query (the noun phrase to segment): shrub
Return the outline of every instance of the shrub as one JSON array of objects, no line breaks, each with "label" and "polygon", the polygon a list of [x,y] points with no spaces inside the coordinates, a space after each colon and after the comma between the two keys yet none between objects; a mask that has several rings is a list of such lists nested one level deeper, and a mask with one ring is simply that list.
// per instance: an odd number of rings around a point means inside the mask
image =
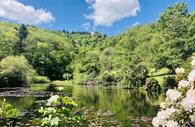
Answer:
[{"label": "shrub", "polygon": [[155,79],[148,79],[146,82],[146,90],[149,91],[153,91],[158,92],[162,89],[161,88],[158,81]]},{"label": "shrub", "polygon": [[33,83],[49,83],[51,81],[45,76],[35,76],[32,80]]},{"label": "shrub", "polygon": [[19,111],[10,104],[5,101],[7,100],[4,99],[1,105],[0,110],[0,117],[4,119],[10,119],[19,117]]},{"label": "shrub", "polygon": [[117,85],[117,75],[115,71],[110,71],[112,72],[105,71],[102,75],[101,74],[99,78],[100,84],[101,84],[105,86],[112,86]]},{"label": "shrub", "polygon": [[80,114],[75,111],[75,109],[77,106],[77,104],[69,97],[64,97],[56,95],[55,95],[48,99],[47,104],[45,107],[40,107],[42,108],[38,111],[42,114],[42,118],[41,122],[42,126],[53,127],[60,126],[58,127],[67,126],[73,126],[79,123],[82,117]]},{"label": "shrub", "polygon": [[195,67],[193,67],[193,69],[188,76],[188,80],[181,80],[178,85],[179,87],[175,89],[169,89],[166,93],[166,97],[165,102],[160,103],[161,109],[157,114],[157,117],[153,118],[152,122],[153,126],[158,127],[191,127],[195,126]]},{"label": "shrub", "polygon": [[176,87],[177,85],[177,81],[175,80],[175,76],[166,76],[168,77],[164,77],[163,81],[163,85],[162,83],[163,87],[165,87],[165,89],[172,88]]},{"label": "shrub", "polygon": [[129,72],[128,71],[129,77],[130,78],[128,78],[131,85],[132,83],[133,87],[139,87],[144,85],[145,83],[145,81],[148,76],[148,71],[146,67],[142,65],[133,65],[132,67],[131,65]]},{"label": "shrub", "polygon": [[56,86],[57,88],[56,84],[51,83],[51,84],[48,85],[46,89],[48,91],[50,91],[55,92],[56,90]]},{"label": "shrub", "polygon": [[8,56],[0,61],[0,87],[18,87],[25,86],[31,82],[33,77],[34,77],[36,73],[32,66],[31,66],[25,58],[24,56]]},{"label": "shrub", "polygon": [[73,75],[69,73],[65,73],[64,75],[63,73],[63,79],[68,80],[72,79],[73,77]]}]

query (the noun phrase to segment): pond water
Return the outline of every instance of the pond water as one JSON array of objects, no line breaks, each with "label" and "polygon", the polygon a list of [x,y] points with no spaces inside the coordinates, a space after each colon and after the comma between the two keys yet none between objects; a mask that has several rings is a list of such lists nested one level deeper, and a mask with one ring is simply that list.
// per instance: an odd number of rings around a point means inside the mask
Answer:
[{"label": "pond water", "polygon": [[[163,101],[165,95],[161,94],[149,93],[143,91],[127,90],[119,88],[112,88],[96,87],[74,86],[65,86],[63,90],[67,93],[70,93],[70,96],[74,97],[79,106],[79,111],[80,109],[83,113],[87,121],[81,125],[93,127],[98,126],[104,126],[108,127],[112,126],[143,127],[150,127],[152,118],[155,116],[159,108],[159,103]],[[41,100],[45,100],[47,98],[37,98],[29,96],[27,97],[6,97],[7,101],[17,107],[21,112],[32,111],[40,106]],[[29,116],[25,115],[24,114],[23,121],[26,119],[29,119],[24,117],[34,118],[33,113],[29,113]],[[33,89],[40,90],[44,90],[44,86],[43,89],[37,88]],[[5,97],[1,97],[2,100]],[[30,124],[25,124],[28,125]]]}]

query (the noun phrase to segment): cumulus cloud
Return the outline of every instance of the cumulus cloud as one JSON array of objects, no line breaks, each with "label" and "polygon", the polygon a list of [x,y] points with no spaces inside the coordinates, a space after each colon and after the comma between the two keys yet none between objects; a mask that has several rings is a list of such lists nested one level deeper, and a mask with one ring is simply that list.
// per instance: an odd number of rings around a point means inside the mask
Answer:
[{"label": "cumulus cloud", "polygon": [[89,19],[93,20],[95,26],[101,25],[104,26],[112,26],[113,23],[126,17],[132,16],[136,16],[138,11],[140,10],[140,8],[139,1],[137,0],[85,0],[89,5],[90,3],[90,8],[94,11],[90,14],[85,16]]},{"label": "cumulus cloud", "polygon": [[30,24],[35,25],[43,23],[48,23],[55,20],[51,13],[43,9],[36,9],[32,6],[27,6],[22,3],[21,3],[16,0],[0,0],[0,17],[4,18],[8,20],[15,21],[19,23]]}]

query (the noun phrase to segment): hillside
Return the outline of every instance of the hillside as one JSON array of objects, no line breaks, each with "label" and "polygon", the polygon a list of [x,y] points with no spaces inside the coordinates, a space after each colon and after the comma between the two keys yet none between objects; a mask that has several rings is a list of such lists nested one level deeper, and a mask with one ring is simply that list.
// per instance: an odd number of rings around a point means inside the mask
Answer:
[{"label": "hillside", "polygon": [[18,36],[18,33],[20,29],[20,25],[6,22],[0,22],[0,60],[11,55],[24,55],[25,57],[34,68],[39,75],[46,76],[52,80],[71,80],[74,84],[103,85],[108,86],[115,85],[126,86],[131,88],[142,86],[145,82],[146,78],[169,74],[174,74],[174,70],[178,67],[184,66],[188,68],[187,64],[192,54],[195,50],[195,12],[188,13],[186,4],[177,4],[170,7],[162,13],[159,19],[153,23],[129,28],[127,31],[116,36],[108,37],[99,33],[90,34],[90,33],[57,31],[53,31],[32,26],[26,26],[28,33],[27,37],[21,40]]}]

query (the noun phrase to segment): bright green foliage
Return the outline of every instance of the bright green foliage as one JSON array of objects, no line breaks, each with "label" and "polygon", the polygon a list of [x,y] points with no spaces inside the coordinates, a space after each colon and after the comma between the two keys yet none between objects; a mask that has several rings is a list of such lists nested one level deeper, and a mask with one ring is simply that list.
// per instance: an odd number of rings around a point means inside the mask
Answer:
[{"label": "bright green foliage", "polygon": [[134,87],[139,87],[144,85],[145,81],[148,76],[148,71],[146,67],[142,65],[133,65],[129,71],[129,80],[133,88]]},{"label": "bright green foliage", "polygon": [[50,81],[47,77],[43,76],[36,76],[32,79],[32,83],[49,83]]},{"label": "bright green foliage", "polygon": [[[51,80],[68,80],[74,84],[85,85],[103,85],[107,86],[114,85],[127,86],[132,88],[141,86],[145,83],[145,79],[147,76],[146,70],[156,70],[156,73],[163,68],[168,69],[169,74],[165,73],[160,75],[174,75],[175,68],[182,66],[188,61],[190,56],[195,50],[195,11],[189,13],[186,3],[177,3],[169,7],[161,14],[159,19],[154,23],[132,27],[125,32],[115,36],[109,37],[106,36],[97,32],[93,33],[85,32],[67,32],[66,30],[60,31],[51,31],[37,28],[33,26],[20,26],[9,23],[0,22],[0,60],[19,51],[13,47],[22,39],[22,43],[20,54],[24,55],[29,62],[35,69],[39,75],[46,76]],[[18,36],[18,32],[25,36]],[[157,77],[154,74],[149,76]],[[163,76],[161,76],[161,80],[163,80]]]},{"label": "bright green foliage", "polygon": [[0,87],[14,87],[25,86],[32,81],[32,79],[35,75],[36,73],[32,66],[31,66],[25,58],[24,56],[7,56],[9,57],[3,58],[0,62]]},{"label": "bright green foliage", "polygon": [[15,29],[15,25],[2,22],[0,22],[0,60],[5,57],[9,55],[12,55],[13,53],[13,48],[15,44],[15,43],[19,41],[18,37],[16,37],[17,30]]},{"label": "bright green foliage", "polygon": [[48,99],[47,106],[41,108],[39,111],[42,115],[42,119],[41,122],[42,126],[53,127],[71,126],[73,126],[77,125],[80,121],[82,117],[76,113],[75,109],[77,106],[77,105],[72,99],[68,97],[64,97],[56,95],[55,95]]},{"label": "bright green foliage", "polygon": [[4,99],[1,105],[0,110],[0,117],[4,119],[8,119],[15,118],[19,117],[19,113],[20,115],[19,111],[10,104],[5,101],[7,100]]},{"label": "bright green foliage", "polygon": [[[34,49],[28,51],[27,57],[31,62],[31,63],[36,70],[37,70],[38,74],[45,76],[48,76],[51,80],[55,80],[57,79],[62,80],[63,78],[63,74],[71,72],[72,71],[68,67],[71,61],[71,57],[70,53],[71,51],[70,47],[65,43],[67,42],[57,43],[51,43],[41,42],[37,42],[37,43]],[[33,56],[28,56],[30,54]]]},{"label": "bright green foliage", "polygon": [[160,49],[155,58],[156,66],[161,68],[162,67],[166,67],[172,70],[173,70],[177,67],[182,65],[184,61],[188,57],[194,52],[190,49],[192,47],[194,51],[194,46],[190,47],[186,47],[188,44],[187,45],[188,39],[192,37],[188,35],[189,33],[189,27],[192,25],[189,25],[191,21],[188,21],[189,14],[187,9],[187,5],[184,3],[179,3],[170,7],[161,14],[160,18],[157,23],[157,28],[159,31],[163,39],[162,40]]}]

